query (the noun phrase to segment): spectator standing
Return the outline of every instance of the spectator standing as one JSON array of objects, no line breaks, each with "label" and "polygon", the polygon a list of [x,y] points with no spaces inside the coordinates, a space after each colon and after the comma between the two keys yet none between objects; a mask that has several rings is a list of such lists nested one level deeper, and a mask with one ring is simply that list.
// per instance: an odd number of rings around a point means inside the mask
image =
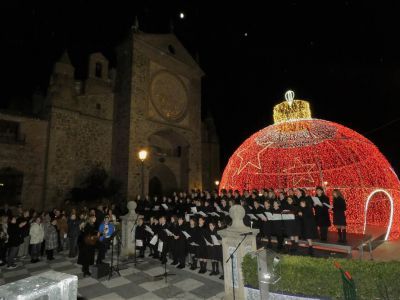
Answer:
[{"label": "spectator standing", "polygon": [[21,228],[23,241],[19,248],[18,256],[22,258],[24,258],[28,255],[29,251],[29,242],[30,238],[29,233],[30,228],[29,215],[29,211],[24,211],[23,213],[23,217],[18,220],[19,222],[20,223],[24,221],[26,221],[25,225]]},{"label": "spectator standing", "polygon": [[59,251],[63,251],[66,249],[66,245],[68,230],[68,225],[67,218],[65,214],[66,213],[62,213],[56,221],[57,223],[57,227],[59,235],[60,244]]},{"label": "spectator standing", "polygon": [[50,222],[50,223],[46,225],[44,235],[45,242],[45,246],[47,258],[47,260],[53,260],[54,258],[54,249],[57,249],[58,245],[58,241],[57,224],[57,219],[53,218]]},{"label": "spectator standing", "polygon": [[78,240],[80,233],[80,227],[81,221],[77,219],[76,214],[74,213],[73,212],[68,220],[68,230],[69,250],[69,257],[74,257],[77,255],[78,247]]},{"label": "spectator standing", "polygon": [[31,263],[35,263],[39,261],[39,257],[41,249],[41,245],[44,239],[44,230],[42,222],[41,224],[41,219],[40,217],[36,217],[34,221],[31,225],[29,234],[30,234],[31,255]]},{"label": "spectator standing", "polygon": [[12,217],[9,224],[7,229],[8,235],[8,240],[7,244],[8,248],[7,267],[7,269],[13,269],[17,267],[15,263],[15,257],[17,256],[20,244],[22,244],[23,240],[22,233],[22,229],[21,229],[26,223],[26,221],[24,221],[19,224],[17,224],[17,222],[16,217]]},{"label": "spectator standing", "polygon": [[8,217],[6,216],[2,216],[0,220],[1,221],[0,226],[0,266],[4,266],[6,264],[7,248],[7,244],[8,236],[7,232],[8,222]]}]

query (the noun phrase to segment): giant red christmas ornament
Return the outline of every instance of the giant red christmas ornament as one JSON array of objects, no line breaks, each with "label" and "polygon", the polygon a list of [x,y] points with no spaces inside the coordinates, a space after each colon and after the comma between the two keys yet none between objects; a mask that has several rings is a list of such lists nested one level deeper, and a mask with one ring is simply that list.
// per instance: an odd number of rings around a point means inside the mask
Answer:
[{"label": "giant red christmas ornament", "polygon": [[308,102],[301,100],[293,100],[294,93],[290,91],[285,94],[286,101],[274,106],[274,124],[267,127],[257,132],[247,139],[234,153],[229,160],[220,183],[220,189],[236,189],[241,191],[246,189],[277,188],[293,188],[298,187],[314,190],[316,186],[324,186],[330,197],[333,189],[337,188],[341,190],[347,201],[347,219],[349,232],[362,233],[366,231],[366,225],[376,225],[384,228],[385,238],[395,239],[399,237],[400,213],[400,181],[387,160],[374,144],[365,137],[346,127],[336,123],[312,118]]}]

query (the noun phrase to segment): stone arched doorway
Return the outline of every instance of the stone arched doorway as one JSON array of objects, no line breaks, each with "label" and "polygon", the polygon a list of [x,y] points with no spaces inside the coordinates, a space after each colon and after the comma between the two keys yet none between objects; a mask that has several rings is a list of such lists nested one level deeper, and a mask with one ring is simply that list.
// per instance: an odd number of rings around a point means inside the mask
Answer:
[{"label": "stone arched doorway", "polygon": [[158,164],[150,169],[149,178],[149,194],[153,196],[156,195],[158,196],[163,195],[169,195],[178,189],[177,182],[175,175],[166,165],[162,164]]},{"label": "stone arched doorway", "polygon": [[150,170],[148,180],[149,194],[154,193],[158,188],[159,183],[156,181],[159,180],[162,187],[161,189],[163,193],[168,193],[179,190],[187,190],[189,185],[189,152],[190,146],[187,140],[180,134],[174,130],[170,129],[164,129],[156,132],[150,135],[148,139],[149,148],[151,153],[150,158]]},{"label": "stone arched doorway", "polygon": [[162,183],[160,179],[156,176],[154,176],[150,178],[149,183],[149,195],[152,196],[158,196],[162,195],[163,191]]}]

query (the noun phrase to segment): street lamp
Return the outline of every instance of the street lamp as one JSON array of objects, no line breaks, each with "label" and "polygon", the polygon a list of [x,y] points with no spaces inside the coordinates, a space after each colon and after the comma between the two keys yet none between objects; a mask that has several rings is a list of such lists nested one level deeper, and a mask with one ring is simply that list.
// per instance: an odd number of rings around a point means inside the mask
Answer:
[{"label": "street lamp", "polygon": [[221,182],[217,180],[214,182],[217,187],[218,187],[220,183]]},{"label": "street lamp", "polygon": [[143,149],[138,152],[138,156],[141,162],[141,194],[143,198],[144,196],[144,162],[146,159],[148,155],[148,151],[144,149]]}]

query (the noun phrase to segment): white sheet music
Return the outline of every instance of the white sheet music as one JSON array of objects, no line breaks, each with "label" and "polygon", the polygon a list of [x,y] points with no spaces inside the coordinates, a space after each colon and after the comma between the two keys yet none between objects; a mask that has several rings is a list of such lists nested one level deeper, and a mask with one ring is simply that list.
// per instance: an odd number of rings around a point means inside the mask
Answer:
[{"label": "white sheet music", "polygon": [[276,221],[282,220],[282,215],[280,214],[272,214],[272,219],[269,220]]},{"label": "white sheet music", "polygon": [[295,219],[295,215],[293,214],[282,214],[282,220],[293,220]]},{"label": "white sheet music", "polygon": [[189,222],[190,220],[190,216],[191,218],[192,214],[186,214],[185,217],[186,222]]},{"label": "white sheet music", "polygon": [[212,215],[210,216],[220,217],[220,215],[219,214],[215,212],[212,212],[208,214]]},{"label": "white sheet music", "polygon": [[205,241],[207,246],[213,246],[213,244],[209,242],[205,237],[204,239]]},{"label": "white sheet music", "polygon": [[164,209],[167,210],[168,210],[168,208],[167,204],[163,203],[161,204]]},{"label": "white sheet music", "polygon": [[158,249],[157,249],[159,253],[160,251],[160,254],[163,250],[163,242],[161,241],[159,241],[158,245]]},{"label": "white sheet music", "polygon": [[197,213],[204,217],[207,217],[207,214],[202,211],[200,211]]},{"label": "white sheet music", "polygon": [[219,246],[220,244],[220,243],[216,236],[215,235],[211,235],[212,241],[214,246]]},{"label": "white sheet music", "polygon": [[187,239],[191,237],[186,231],[182,231],[182,232]]},{"label": "white sheet music", "polygon": [[261,214],[257,214],[258,217],[263,221],[267,221],[267,219],[264,215],[260,213]]},{"label": "white sheet music", "polygon": [[193,242],[189,244],[192,246],[198,246],[200,245],[194,242]]},{"label": "white sheet music", "polygon": [[151,228],[147,225],[145,226],[145,230],[153,235],[154,235],[154,233]]},{"label": "white sheet music", "polygon": [[229,212],[225,211],[221,211],[226,215],[229,215]]},{"label": "white sheet music", "polygon": [[257,220],[257,219],[254,214],[247,214],[251,219],[252,220]]},{"label": "white sheet music", "polygon": [[215,209],[216,207],[217,212],[222,212],[222,211],[218,204],[215,204]]},{"label": "white sheet music", "polygon": [[194,214],[198,213],[197,212],[197,207],[191,207],[191,212]]},{"label": "white sheet music", "polygon": [[139,247],[143,247],[143,241],[141,240],[136,240],[136,246]]},{"label": "white sheet music", "polygon": [[154,246],[154,244],[155,246],[158,240],[158,235],[154,235],[150,242],[150,244]]},{"label": "white sheet music", "polygon": [[326,203],[324,203],[322,204],[331,209],[332,209],[332,206]]},{"label": "white sheet music", "polygon": [[273,214],[269,212],[264,212],[264,213],[266,216],[268,220],[272,220],[273,218]]},{"label": "white sheet music", "polygon": [[160,207],[159,205],[155,205],[153,209],[153,211],[158,211]]},{"label": "white sheet music", "polygon": [[168,229],[164,229],[164,230],[167,234],[169,236],[174,236],[174,234],[170,231]]},{"label": "white sheet music", "polygon": [[314,203],[314,205],[317,205],[322,207],[322,204],[318,197],[313,196],[311,197]]}]

